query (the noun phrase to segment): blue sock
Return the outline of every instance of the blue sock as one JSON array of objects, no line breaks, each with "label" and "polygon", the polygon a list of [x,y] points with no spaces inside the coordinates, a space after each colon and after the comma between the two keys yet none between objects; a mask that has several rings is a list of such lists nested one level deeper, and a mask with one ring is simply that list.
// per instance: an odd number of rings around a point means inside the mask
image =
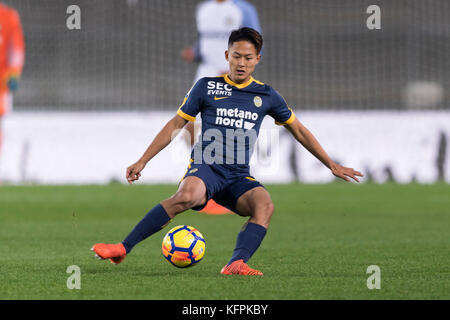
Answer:
[{"label": "blue sock", "polygon": [[151,235],[162,229],[170,220],[170,218],[165,210],[161,204],[158,204],[146,214],[146,216],[138,223],[127,237],[122,242],[128,254],[136,244],[142,241]]},{"label": "blue sock", "polygon": [[260,245],[265,235],[267,230],[262,226],[258,224],[247,222],[243,227],[237,238],[236,246],[234,250],[233,255],[231,259],[228,264],[229,264],[237,260],[242,259],[247,262],[258,248]]}]

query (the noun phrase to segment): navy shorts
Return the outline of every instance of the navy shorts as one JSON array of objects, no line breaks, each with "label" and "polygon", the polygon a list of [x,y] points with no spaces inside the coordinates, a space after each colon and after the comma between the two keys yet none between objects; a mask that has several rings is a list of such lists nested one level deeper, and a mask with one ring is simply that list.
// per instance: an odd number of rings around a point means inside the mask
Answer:
[{"label": "navy shorts", "polygon": [[[200,178],[205,183],[207,195],[207,203],[211,198],[220,205],[227,208],[232,211],[239,214],[236,210],[236,205],[239,198],[242,195],[247,191],[257,187],[265,187],[246,172],[237,172],[234,170],[226,168],[220,165],[198,164],[193,163],[191,159],[191,164],[189,165],[185,175],[183,177],[180,182],[188,176],[194,176]],[[199,211],[203,209],[206,205],[206,204],[192,208],[194,210]]]}]

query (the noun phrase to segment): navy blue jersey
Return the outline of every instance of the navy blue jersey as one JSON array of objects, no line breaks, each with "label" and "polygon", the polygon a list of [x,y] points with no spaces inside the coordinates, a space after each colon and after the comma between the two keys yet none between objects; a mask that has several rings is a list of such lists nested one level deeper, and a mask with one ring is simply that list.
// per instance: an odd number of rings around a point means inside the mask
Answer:
[{"label": "navy blue jersey", "polygon": [[192,153],[192,158],[195,163],[203,163],[221,165],[242,171],[248,171],[248,164],[263,120],[266,115],[273,117],[277,125],[284,125],[292,123],[295,118],[293,111],[288,106],[283,98],[278,92],[268,85],[256,80],[252,76],[246,83],[240,84],[235,83],[226,75],[216,77],[207,77],[199,79],[185,97],[183,103],[176,113],[188,121],[195,121],[195,117],[200,113],[202,122],[202,134],[199,141],[194,147]]}]

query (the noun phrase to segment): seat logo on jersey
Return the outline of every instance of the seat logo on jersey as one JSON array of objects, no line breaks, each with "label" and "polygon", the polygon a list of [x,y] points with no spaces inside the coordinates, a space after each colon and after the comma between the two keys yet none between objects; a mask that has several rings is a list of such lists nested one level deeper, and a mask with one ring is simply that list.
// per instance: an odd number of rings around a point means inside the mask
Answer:
[{"label": "seat logo on jersey", "polygon": [[246,121],[244,120],[249,120],[256,121],[259,117],[257,113],[249,111],[240,110],[237,108],[232,109],[230,108],[217,108],[216,116],[216,120],[215,124],[229,126],[233,127],[246,129],[248,130],[253,128],[255,124],[254,122]]},{"label": "seat logo on jersey", "polygon": [[262,103],[262,101],[261,97],[257,96],[255,96],[253,102],[254,100],[254,105],[257,107],[261,107]]},{"label": "seat logo on jersey", "polygon": [[232,88],[230,85],[220,82],[212,81],[208,81],[207,86],[208,91],[207,92],[208,95],[229,96],[227,97],[232,96]]}]

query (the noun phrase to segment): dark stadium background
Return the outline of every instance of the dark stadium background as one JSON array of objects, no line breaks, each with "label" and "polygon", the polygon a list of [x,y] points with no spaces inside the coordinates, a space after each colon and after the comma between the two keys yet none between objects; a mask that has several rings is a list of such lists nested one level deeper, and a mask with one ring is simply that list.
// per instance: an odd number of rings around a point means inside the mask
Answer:
[{"label": "dark stadium background", "polygon": [[[265,44],[263,61],[257,69],[255,78],[273,85],[295,109],[316,109],[401,110],[409,108],[404,98],[404,90],[411,81],[434,81],[443,86],[445,93],[450,89],[450,28],[448,22],[450,2],[446,0],[425,1],[421,0],[372,1],[364,0],[324,0],[320,1],[302,0],[252,0],[259,13]],[[185,0],[117,1],[5,0],[19,10],[22,18],[27,48],[26,64],[20,91],[16,94],[15,110],[173,110],[178,107],[192,82],[196,66],[185,64],[180,57],[180,50],[196,40],[195,13],[196,5],[201,1]],[[82,30],[70,31],[65,26],[65,10],[71,3],[82,7]],[[380,5],[382,30],[368,30],[365,24],[367,17],[366,8],[372,4]],[[434,105],[433,108],[450,109],[448,98]]]}]

